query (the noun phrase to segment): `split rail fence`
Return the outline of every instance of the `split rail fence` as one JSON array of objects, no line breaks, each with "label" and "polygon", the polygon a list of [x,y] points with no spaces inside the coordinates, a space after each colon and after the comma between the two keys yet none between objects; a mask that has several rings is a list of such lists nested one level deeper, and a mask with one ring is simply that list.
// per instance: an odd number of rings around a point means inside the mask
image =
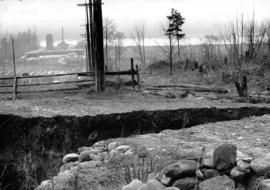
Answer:
[{"label": "split rail fence", "polygon": [[[17,76],[16,73],[16,67],[14,63],[14,76],[10,77],[4,77],[0,78],[0,83],[3,84],[3,81],[13,81],[13,84],[9,83],[9,84],[0,85],[0,89],[7,88],[12,88],[12,90],[7,90],[3,91],[2,89],[1,94],[6,93],[13,93],[13,99],[15,99],[17,94],[20,93],[40,92],[53,91],[58,91],[71,90],[66,88],[53,90],[31,91],[19,91],[18,88],[19,87],[44,86],[54,85],[67,84],[81,84],[86,83],[86,84],[91,86],[95,86],[95,72],[78,72],[61,74],[45,75],[29,75]],[[140,77],[138,65],[137,64],[134,68],[134,63],[132,58],[131,61],[131,65],[130,70],[114,72],[105,72],[105,76],[122,76],[124,75],[131,76],[131,84],[134,89],[137,84],[140,89],[139,82],[140,84]],[[62,76],[70,76],[85,77],[89,77],[89,78],[82,80],[70,80],[66,81],[48,82],[44,82],[20,84],[19,81],[21,80],[39,78],[41,78],[64,77]]]}]

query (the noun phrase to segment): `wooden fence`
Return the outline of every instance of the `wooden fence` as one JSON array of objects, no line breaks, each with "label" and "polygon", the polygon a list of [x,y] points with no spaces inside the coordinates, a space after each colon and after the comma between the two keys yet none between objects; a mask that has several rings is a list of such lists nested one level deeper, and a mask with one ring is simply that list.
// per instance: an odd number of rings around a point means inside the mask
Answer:
[{"label": "wooden fence", "polygon": [[[12,80],[14,84],[0,85],[0,88],[13,88],[12,92],[11,90],[7,91],[0,92],[1,93],[13,93],[13,99],[15,99],[17,94],[19,93],[23,93],[34,92],[32,91],[23,91],[19,92],[17,87],[21,87],[42,86],[54,85],[65,84],[77,84],[86,83],[89,85],[95,86],[95,79],[94,81],[95,72],[83,72],[67,73],[63,74],[43,75],[38,75],[16,76],[16,68],[14,63],[14,76],[12,77],[4,77],[0,78],[0,81],[5,81]],[[138,65],[136,65],[135,69],[134,66],[133,59],[131,59],[131,66],[130,70],[125,71],[111,72],[105,72],[105,76],[113,76],[130,75],[131,77],[131,82],[133,89],[137,84],[140,89],[140,78]],[[58,77],[62,77],[65,76],[89,77],[88,79],[80,80],[75,80],[63,81],[55,82],[37,83],[19,84],[18,80],[19,81],[25,79],[43,78]],[[70,90],[68,89],[57,89],[56,91],[66,90]],[[46,91],[53,91],[51,90],[43,90]]]}]

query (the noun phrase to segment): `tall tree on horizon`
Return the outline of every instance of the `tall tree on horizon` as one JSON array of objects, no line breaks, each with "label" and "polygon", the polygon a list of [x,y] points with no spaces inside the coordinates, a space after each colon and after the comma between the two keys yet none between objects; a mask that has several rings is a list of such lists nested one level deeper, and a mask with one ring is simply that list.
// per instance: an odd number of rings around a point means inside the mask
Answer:
[{"label": "tall tree on horizon", "polygon": [[172,76],[173,72],[173,60],[172,56],[173,52],[173,38],[176,38],[178,46],[178,60],[180,63],[180,41],[183,37],[184,39],[185,34],[182,33],[183,31],[181,27],[185,22],[185,18],[183,18],[181,14],[175,9],[172,9],[171,11],[171,15],[169,16],[167,16],[169,23],[169,25],[167,29],[166,30],[165,35],[168,36],[170,43],[169,63],[170,67],[170,73]]}]

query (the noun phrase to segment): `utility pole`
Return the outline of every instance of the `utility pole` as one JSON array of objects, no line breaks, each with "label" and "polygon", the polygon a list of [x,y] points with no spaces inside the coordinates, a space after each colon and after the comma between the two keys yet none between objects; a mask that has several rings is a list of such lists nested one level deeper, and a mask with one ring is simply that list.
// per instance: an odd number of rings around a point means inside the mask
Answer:
[{"label": "utility pole", "polygon": [[95,73],[96,84],[96,88],[97,92],[101,92],[105,90],[104,69],[104,46],[103,31],[103,27],[102,8],[102,4],[101,0],[93,0],[93,9],[94,15],[93,13],[94,19],[94,25],[93,30],[94,28],[93,34],[95,34],[94,38],[95,44],[96,56]]},{"label": "utility pole", "polygon": [[78,6],[85,6],[86,8],[86,13],[87,21],[86,28],[87,44],[89,60],[91,60],[92,65],[92,69],[93,69],[95,73],[96,89],[97,92],[101,92],[104,91],[105,87],[105,82],[104,78],[105,76],[104,65],[104,61],[103,30],[102,6],[102,4],[101,0],[89,0],[88,3],[82,4],[78,4]]}]

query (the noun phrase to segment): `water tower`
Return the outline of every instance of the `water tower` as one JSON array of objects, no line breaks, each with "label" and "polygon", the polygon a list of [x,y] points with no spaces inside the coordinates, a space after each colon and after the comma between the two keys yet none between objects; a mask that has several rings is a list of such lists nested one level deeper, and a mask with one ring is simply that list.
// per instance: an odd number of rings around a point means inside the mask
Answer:
[{"label": "water tower", "polygon": [[46,37],[46,46],[47,50],[53,50],[54,49],[53,42],[53,35],[51,34],[47,34]]}]

